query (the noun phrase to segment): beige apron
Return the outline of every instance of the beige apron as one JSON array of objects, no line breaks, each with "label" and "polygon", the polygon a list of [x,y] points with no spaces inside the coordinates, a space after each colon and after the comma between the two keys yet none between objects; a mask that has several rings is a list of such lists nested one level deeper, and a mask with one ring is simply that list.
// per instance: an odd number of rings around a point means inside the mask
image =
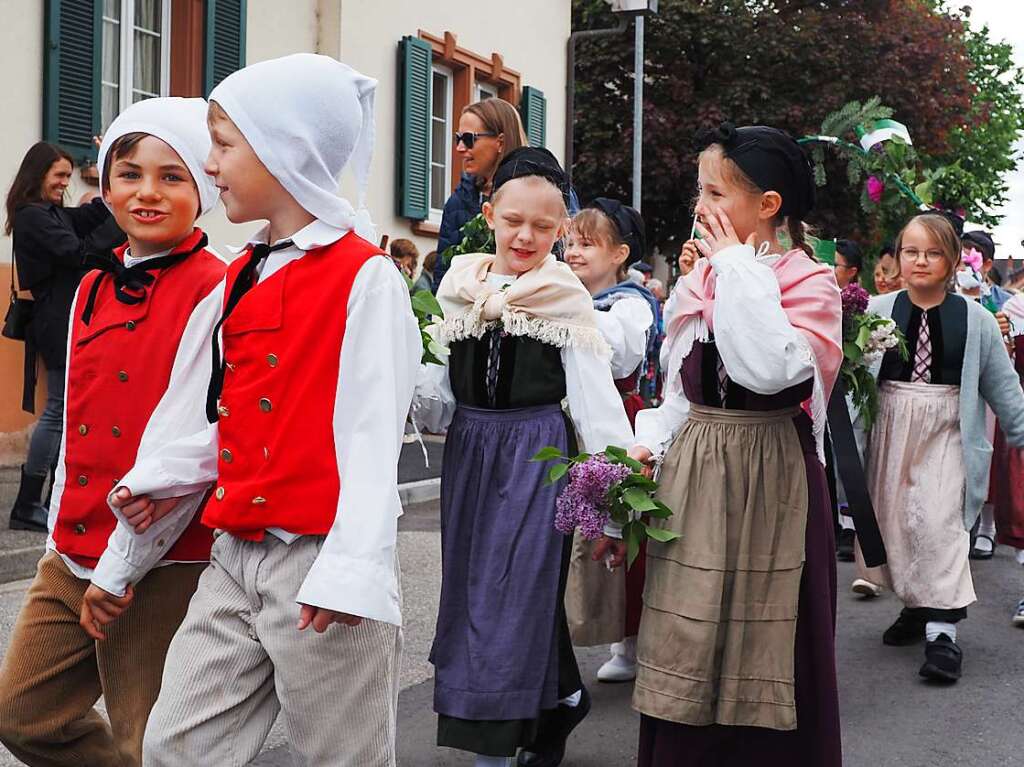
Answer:
[{"label": "beige apron", "polygon": [[626,610],[626,568],[622,566],[610,572],[602,563],[591,560],[596,541],[587,541],[577,532],[574,538],[565,597],[565,607],[571,639],[575,646],[586,647],[614,643],[622,640],[624,631]]},{"label": "beige apron", "polygon": [[649,541],[644,609],[638,643],[638,671],[633,704],[639,712],[659,719],[700,726],[714,723],[791,730],[797,727],[794,685],[794,647],[801,575],[803,570],[808,494],[804,456],[793,420],[799,410],[752,412],[691,406],[689,418],[666,455],[660,477],[659,498],[675,511],[673,517],[658,524],[681,534],[681,538],[666,544]]},{"label": "beige apron", "polygon": [[885,381],[880,388],[879,413],[871,435],[868,456],[868,482],[887,555],[887,565],[866,570],[858,550],[858,568],[863,578],[890,587],[907,607],[955,609],[969,605],[976,600],[969,563],[970,537],[963,524],[965,477],[959,418],[959,386]]}]

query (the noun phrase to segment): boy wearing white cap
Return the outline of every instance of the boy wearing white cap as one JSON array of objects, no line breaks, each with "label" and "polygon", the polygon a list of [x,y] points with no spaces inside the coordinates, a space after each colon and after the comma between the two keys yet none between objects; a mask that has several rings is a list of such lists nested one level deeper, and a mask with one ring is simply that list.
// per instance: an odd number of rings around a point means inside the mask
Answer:
[{"label": "boy wearing white cap", "polygon": [[[129,242],[112,253],[90,255],[85,266],[95,268],[82,281],[71,311],[65,409],[65,429],[52,496],[48,547],[24,603],[0,672],[0,739],[22,761],[31,765],[139,765],[146,720],[158,694],[166,651],[209,557],[213,534],[197,519],[205,489],[182,494],[176,527],[158,534],[138,534],[115,518],[106,502],[110,488],[135,461],[137,450],[166,440],[168,423],[202,425],[204,418],[178,406],[167,390],[204,389],[212,368],[208,340],[219,313],[226,263],[206,249],[206,235],[193,225],[197,217],[216,203],[218,192],[202,168],[211,143],[205,126],[206,102],[202,99],[160,98],[133,104],[111,124],[100,149],[101,193]],[[92,708],[102,693],[110,725]]]},{"label": "boy wearing white cap", "polygon": [[213,89],[209,122],[214,145],[207,163],[232,222],[269,221],[228,270],[222,317],[213,336],[214,369],[206,399],[209,428],[141,456],[112,499],[136,530],[151,531],[173,522],[178,510],[158,501],[198,486],[216,485],[203,522],[222,531],[185,620],[170,649],[161,694],[147,729],[144,749],[146,765],[245,764],[257,755],[279,711],[285,716],[291,747],[305,765],[393,765],[401,618],[396,549],[398,516],[397,461],[422,349],[404,281],[384,253],[356,233],[368,232],[369,217],[337,195],[337,179],[347,164],[356,173],[361,203],[368,178],[372,139],[374,81],[325,56],[298,54],[240,69]]}]

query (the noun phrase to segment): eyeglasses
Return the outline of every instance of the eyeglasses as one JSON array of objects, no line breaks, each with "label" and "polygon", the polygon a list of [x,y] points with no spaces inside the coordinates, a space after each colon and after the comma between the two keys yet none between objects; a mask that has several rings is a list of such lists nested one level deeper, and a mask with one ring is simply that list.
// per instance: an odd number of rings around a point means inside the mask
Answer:
[{"label": "eyeglasses", "polygon": [[909,262],[916,262],[920,256],[925,255],[927,263],[936,263],[944,258],[944,252],[936,250],[921,251],[915,248],[902,248],[900,251],[901,258]]},{"label": "eyeglasses", "polygon": [[473,148],[477,138],[484,137],[495,137],[497,134],[493,132],[473,132],[467,131],[465,132],[455,132],[454,137],[456,146],[461,142],[468,150]]}]

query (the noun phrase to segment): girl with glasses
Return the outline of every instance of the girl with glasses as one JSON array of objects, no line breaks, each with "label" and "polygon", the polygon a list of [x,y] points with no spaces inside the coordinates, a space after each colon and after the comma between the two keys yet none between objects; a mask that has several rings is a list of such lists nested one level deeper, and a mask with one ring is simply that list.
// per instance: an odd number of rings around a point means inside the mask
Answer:
[{"label": "girl with glasses", "polygon": [[887,554],[888,564],[866,572],[858,551],[858,565],[866,578],[891,588],[906,606],[882,637],[886,645],[911,645],[926,640],[925,658],[919,675],[939,683],[953,683],[961,676],[962,652],[957,642],[957,623],[964,619],[975,595],[969,564],[970,530],[977,521],[987,494],[992,447],[986,436],[986,403],[1000,419],[1008,444],[1024,447],[1024,393],[1005,349],[998,323],[991,313],[978,303],[950,291],[961,257],[961,242],[950,218],[936,212],[914,216],[897,238],[895,249],[905,290],[874,298],[869,310],[894,320],[906,338],[910,354],[906,361],[894,350],[886,354],[879,369],[880,408],[871,436],[868,457],[868,481]]}]

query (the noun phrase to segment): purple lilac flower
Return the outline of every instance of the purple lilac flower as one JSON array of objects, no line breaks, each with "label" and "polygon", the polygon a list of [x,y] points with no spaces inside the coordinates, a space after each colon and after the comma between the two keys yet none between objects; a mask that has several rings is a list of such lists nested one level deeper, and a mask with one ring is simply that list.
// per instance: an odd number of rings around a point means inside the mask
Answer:
[{"label": "purple lilac flower", "polygon": [[868,307],[869,299],[869,295],[867,291],[857,283],[851,283],[841,291],[842,311],[844,317],[851,315],[856,315],[865,313]]},{"label": "purple lilac flower", "polygon": [[578,527],[583,537],[589,540],[599,538],[609,517],[608,491],[628,476],[631,470],[623,465],[610,463],[602,455],[592,457],[583,463],[573,465],[568,472],[569,482],[556,499],[555,528],[566,535]]}]

